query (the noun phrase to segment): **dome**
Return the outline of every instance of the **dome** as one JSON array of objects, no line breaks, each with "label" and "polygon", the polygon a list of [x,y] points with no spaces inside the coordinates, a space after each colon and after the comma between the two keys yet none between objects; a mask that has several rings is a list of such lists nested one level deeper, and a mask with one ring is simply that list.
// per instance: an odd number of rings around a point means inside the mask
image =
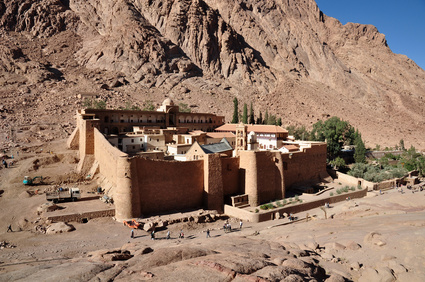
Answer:
[{"label": "dome", "polygon": [[169,98],[167,98],[163,101],[162,105],[165,106],[174,106],[174,102]]}]

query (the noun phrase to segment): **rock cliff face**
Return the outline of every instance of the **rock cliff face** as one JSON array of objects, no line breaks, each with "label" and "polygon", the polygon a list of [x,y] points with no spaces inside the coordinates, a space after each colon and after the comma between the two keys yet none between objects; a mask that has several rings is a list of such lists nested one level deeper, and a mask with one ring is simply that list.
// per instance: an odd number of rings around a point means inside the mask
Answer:
[{"label": "rock cliff face", "polygon": [[[45,90],[47,85],[50,92],[57,90],[56,102],[61,95],[69,98],[79,93],[95,93],[113,108],[130,100],[141,107],[147,98],[157,103],[169,96],[178,102],[200,107],[196,110],[224,114],[229,120],[232,110],[232,98],[237,97],[241,103],[253,103],[256,113],[266,110],[283,118],[285,124],[311,125],[319,119],[337,115],[359,128],[369,145],[379,144],[393,147],[401,138],[424,149],[425,100],[425,72],[405,56],[392,53],[383,35],[373,26],[349,23],[345,25],[323,14],[314,1],[278,0],[263,1],[257,0],[84,0],[44,0],[40,1],[18,0],[0,0],[0,34],[3,39],[0,43],[0,85],[4,85],[0,91],[27,93],[22,99],[5,100],[6,107],[17,107],[12,104],[25,99],[33,101],[36,95],[49,100],[50,94]],[[37,115],[31,116],[18,106],[17,112],[23,111],[21,123],[38,121]],[[66,113],[72,114],[75,104],[70,101],[61,109]],[[116,79],[127,82],[122,87],[105,90],[104,85],[117,86]]]}]

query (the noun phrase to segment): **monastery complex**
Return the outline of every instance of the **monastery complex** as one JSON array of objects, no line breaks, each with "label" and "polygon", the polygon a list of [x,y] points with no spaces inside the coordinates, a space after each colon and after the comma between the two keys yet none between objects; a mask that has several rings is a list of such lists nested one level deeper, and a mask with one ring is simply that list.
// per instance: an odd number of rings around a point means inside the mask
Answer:
[{"label": "monastery complex", "polygon": [[169,98],[155,111],[125,110],[108,110],[86,109],[77,111],[77,126],[68,141],[68,146],[73,149],[78,149],[80,158],[78,169],[93,175],[97,173],[106,194],[114,200],[116,219],[136,218],[146,215],[200,208],[223,211],[224,205],[243,206],[256,206],[285,197],[286,191],[298,186],[317,183],[327,176],[326,167],[326,143],[318,142],[295,141],[283,127],[268,125],[225,124],[224,117],[205,113],[181,113]]}]

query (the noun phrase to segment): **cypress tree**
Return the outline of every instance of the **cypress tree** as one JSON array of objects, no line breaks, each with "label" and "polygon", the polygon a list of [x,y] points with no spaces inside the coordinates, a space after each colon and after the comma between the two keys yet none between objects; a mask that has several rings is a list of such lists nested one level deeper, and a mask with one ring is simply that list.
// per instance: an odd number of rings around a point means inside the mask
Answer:
[{"label": "cypress tree", "polygon": [[249,123],[248,122],[248,112],[247,105],[245,102],[244,105],[243,111],[242,122],[245,124]]},{"label": "cypress tree", "polygon": [[277,121],[277,124],[278,126],[282,126],[282,119],[279,117]]},{"label": "cypress tree", "polygon": [[265,117],[263,121],[263,124],[268,124],[269,117],[268,110],[266,110]]},{"label": "cypress tree", "polygon": [[233,101],[234,105],[234,111],[233,116],[232,123],[238,123],[239,121],[238,105],[238,101],[236,97],[235,97]]},{"label": "cypress tree", "polygon": [[251,101],[250,107],[250,111],[249,122],[251,124],[255,124],[255,120],[253,106]]},{"label": "cypress tree", "polygon": [[366,156],[365,158],[366,150],[366,149],[363,141],[361,137],[361,134],[358,134],[356,140],[354,141],[355,145],[354,159],[356,163],[365,163],[366,161]]},{"label": "cypress tree", "polygon": [[257,120],[256,124],[262,124],[263,123],[262,116],[262,112],[260,111],[259,115],[259,119],[258,117]]}]

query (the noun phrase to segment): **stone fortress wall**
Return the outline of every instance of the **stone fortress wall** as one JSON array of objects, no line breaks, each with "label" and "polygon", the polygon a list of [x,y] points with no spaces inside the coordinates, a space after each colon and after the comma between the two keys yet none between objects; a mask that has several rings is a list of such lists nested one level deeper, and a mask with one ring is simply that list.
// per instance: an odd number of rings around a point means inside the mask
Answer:
[{"label": "stone fortress wall", "polygon": [[310,148],[305,148],[301,151],[289,154],[276,151],[239,151],[240,155],[234,158],[222,157],[218,154],[209,154],[202,160],[182,162],[159,160],[150,160],[138,155],[131,157],[110,144],[99,129],[101,124],[98,119],[83,119],[79,116],[78,121],[77,132],[70,137],[74,140],[69,140],[68,144],[74,144],[78,141],[80,157],[79,168],[87,166],[87,162],[93,161],[97,163],[99,172],[113,187],[108,193],[114,200],[116,210],[115,215],[118,220],[139,217],[144,215],[199,208],[214,209],[222,212],[225,204],[231,196],[247,194],[250,206],[254,206],[285,197],[285,193],[291,186],[307,182],[316,182],[327,175],[326,170],[326,143],[312,143]]}]

